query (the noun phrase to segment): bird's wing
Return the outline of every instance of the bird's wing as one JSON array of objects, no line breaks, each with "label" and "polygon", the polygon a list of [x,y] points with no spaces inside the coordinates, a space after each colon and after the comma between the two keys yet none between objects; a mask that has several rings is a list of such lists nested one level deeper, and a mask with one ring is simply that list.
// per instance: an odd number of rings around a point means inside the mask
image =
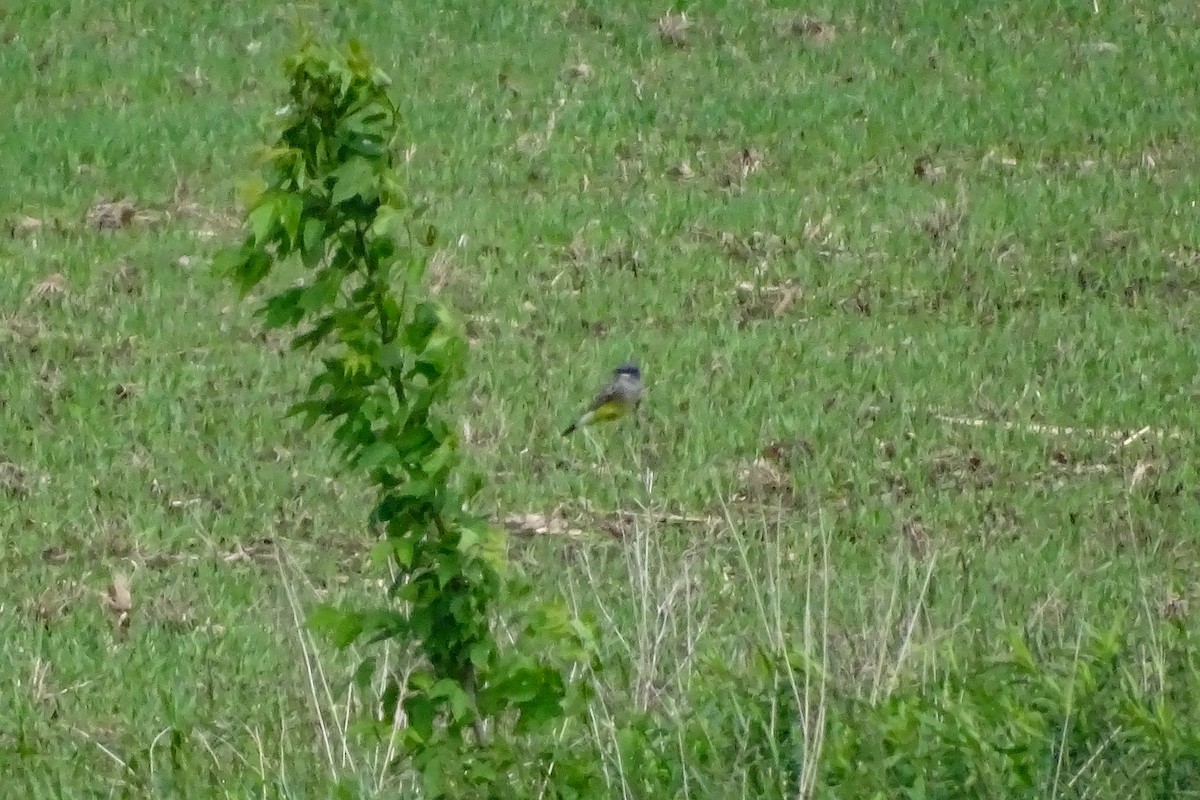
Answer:
[{"label": "bird's wing", "polygon": [[588,412],[594,411],[607,403],[620,398],[621,393],[616,385],[610,384],[600,392],[587,409]]}]

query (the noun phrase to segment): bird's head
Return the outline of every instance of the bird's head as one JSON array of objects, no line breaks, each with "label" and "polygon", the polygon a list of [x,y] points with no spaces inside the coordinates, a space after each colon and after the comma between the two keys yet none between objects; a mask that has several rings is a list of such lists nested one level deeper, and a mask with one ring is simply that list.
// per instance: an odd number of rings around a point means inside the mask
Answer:
[{"label": "bird's head", "polygon": [[616,376],[627,376],[636,379],[640,379],[641,375],[639,367],[634,363],[631,362],[621,365],[613,371]]}]

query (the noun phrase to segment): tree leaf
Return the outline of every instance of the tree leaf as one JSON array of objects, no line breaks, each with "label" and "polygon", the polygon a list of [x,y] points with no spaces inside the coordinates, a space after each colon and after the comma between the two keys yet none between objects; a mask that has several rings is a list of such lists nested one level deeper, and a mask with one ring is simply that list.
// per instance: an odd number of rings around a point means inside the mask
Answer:
[{"label": "tree leaf", "polygon": [[308,331],[294,338],[291,344],[292,350],[311,348],[322,342],[335,328],[336,323],[332,316],[327,316],[314,322]]},{"label": "tree leaf", "polygon": [[390,205],[382,205],[377,211],[375,219],[371,227],[371,232],[380,237],[396,237],[405,230],[405,217],[398,208]]},{"label": "tree leaf", "polygon": [[308,622],[313,629],[328,635],[338,649],[344,648],[355,641],[363,631],[365,622],[364,617],[361,613],[341,609],[326,604],[317,607],[309,617]]},{"label": "tree leaf", "polygon": [[331,176],[334,182],[330,201],[335,205],[340,205],[353,198],[359,197],[368,202],[377,198],[377,189],[374,169],[369,161],[361,157],[353,157],[335,171]]},{"label": "tree leaf", "polygon": [[285,326],[293,326],[301,321],[304,315],[304,310],[300,302],[306,291],[305,287],[297,287],[283,291],[269,299],[259,310],[259,315],[263,317],[265,328],[273,329]]},{"label": "tree leaf", "polygon": [[300,246],[302,260],[305,266],[311,269],[319,264],[326,252],[326,244],[324,240],[325,228],[325,222],[318,217],[310,216],[304,220]]},{"label": "tree leaf", "polygon": [[267,244],[271,241],[279,219],[275,198],[272,194],[268,194],[261,200],[259,205],[249,212],[247,216],[247,222],[251,230],[254,241],[260,246]]},{"label": "tree leaf", "polygon": [[372,683],[376,673],[377,667],[377,658],[371,655],[364,658],[356,669],[352,678],[352,682],[361,692],[365,693],[372,689]]},{"label": "tree leaf", "polygon": [[210,269],[217,275],[223,278],[237,278],[243,270],[252,253],[251,247],[247,244],[222,248],[213,258]]},{"label": "tree leaf", "polygon": [[403,705],[405,713],[408,719],[408,727],[418,734],[423,740],[427,740],[432,736],[434,722],[436,715],[436,705],[425,691],[413,691],[405,699]]},{"label": "tree leaf", "polygon": [[460,529],[457,549],[463,553],[470,553],[478,546],[482,538],[479,533],[468,527]]},{"label": "tree leaf", "polygon": [[274,261],[268,253],[260,249],[254,249],[241,266],[241,272],[236,276],[243,298],[269,274]]},{"label": "tree leaf", "polygon": [[396,466],[400,458],[399,452],[394,445],[385,441],[376,441],[363,448],[356,460],[356,464],[359,469],[368,472],[380,468],[392,468]]},{"label": "tree leaf", "polygon": [[405,345],[418,355],[424,351],[439,323],[436,304],[424,302],[419,304],[414,308],[413,319],[405,329],[404,340]]},{"label": "tree leaf", "polygon": [[300,225],[304,207],[302,199],[294,193],[288,193],[280,196],[276,202],[276,213],[289,242],[289,249],[299,246]]}]

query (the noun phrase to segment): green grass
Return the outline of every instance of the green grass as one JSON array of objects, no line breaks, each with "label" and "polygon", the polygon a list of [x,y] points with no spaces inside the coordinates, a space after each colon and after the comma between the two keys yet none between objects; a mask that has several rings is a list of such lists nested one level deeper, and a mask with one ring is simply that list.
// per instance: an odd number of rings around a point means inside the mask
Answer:
[{"label": "green grass", "polygon": [[[689,5],[685,47],[664,42],[643,3],[475,3],[154,4],[32,3],[0,13],[0,108],[9,109],[0,151],[9,189],[0,198],[0,299],[0,523],[4,530],[0,580],[0,781],[31,797],[327,797],[340,779],[370,795],[379,785],[371,751],[353,744],[343,757],[335,717],[349,660],[317,645],[333,699],[311,685],[294,611],[322,599],[377,595],[359,484],[336,471],[320,437],[280,421],[310,366],[259,331],[245,305],[204,266],[236,229],[236,192],[283,96],[281,67],[299,15],[336,37],[359,37],[394,80],[412,146],[406,177],[414,195],[430,201],[446,245],[433,272],[443,295],[470,318],[475,348],[460,407],[472,464],[491,480],[481,503],[494,519],[530,512],[564,520],[580,537],[514,537],[514,551],[546,589],[599,621],[610,669],[601,675],[594,734],[616,776],[610,727],[640,707],[667,721],[698,713],[722,663],[735,675],[784,641],[828,663],[830,694],[880,701],[887,689],[918,689],[961,662],[1005,653],[1008,625],[1051,650],[1128,616],[1139,653],[1155,652],[1167,617],[1194,632],[1198,557],[1196,322],[1200,306],[1199,6],[1181,0],[1153,3],[854,3],[839,9],[709,1]],[[616,364],[635,356],[649,384],[642,421],[563,441],[557,433]],[[780,795],[752,788],[734,736],[723,760],[688,763],[688,797]],[[133,572],[131,626],[121,636],[99,599],[114,571]],[[87,219],[96,202],[123,197],[135,204],[130,224],[100,232]],[[827,42],[788,24],[800,12],[833,25]],[[1085,773],[1071,792],[1131,792]],[[784,457],[755,463],[773,442]]]}]

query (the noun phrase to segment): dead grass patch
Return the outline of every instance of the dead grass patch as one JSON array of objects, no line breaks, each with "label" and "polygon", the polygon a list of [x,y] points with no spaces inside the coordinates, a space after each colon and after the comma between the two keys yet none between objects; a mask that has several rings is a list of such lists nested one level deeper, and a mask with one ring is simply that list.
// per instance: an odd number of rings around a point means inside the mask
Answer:
[{"label": "dead grass patch", "polygon": [[692,29],[692,24],[684,12],[671,12],[664,15],[658,19],[655,26],[659,39],[666,44],[676,48],[686,48],[690,43],[689,34]]},{"label": "dead grass patch", "polygon": [[806,14],[798,14],[786,18],[778,24],[777,29],[780,35],[788,38],[801,40],[808,44],[823,48],[833,43],[837,37],[837,29],[832,23]]}]

